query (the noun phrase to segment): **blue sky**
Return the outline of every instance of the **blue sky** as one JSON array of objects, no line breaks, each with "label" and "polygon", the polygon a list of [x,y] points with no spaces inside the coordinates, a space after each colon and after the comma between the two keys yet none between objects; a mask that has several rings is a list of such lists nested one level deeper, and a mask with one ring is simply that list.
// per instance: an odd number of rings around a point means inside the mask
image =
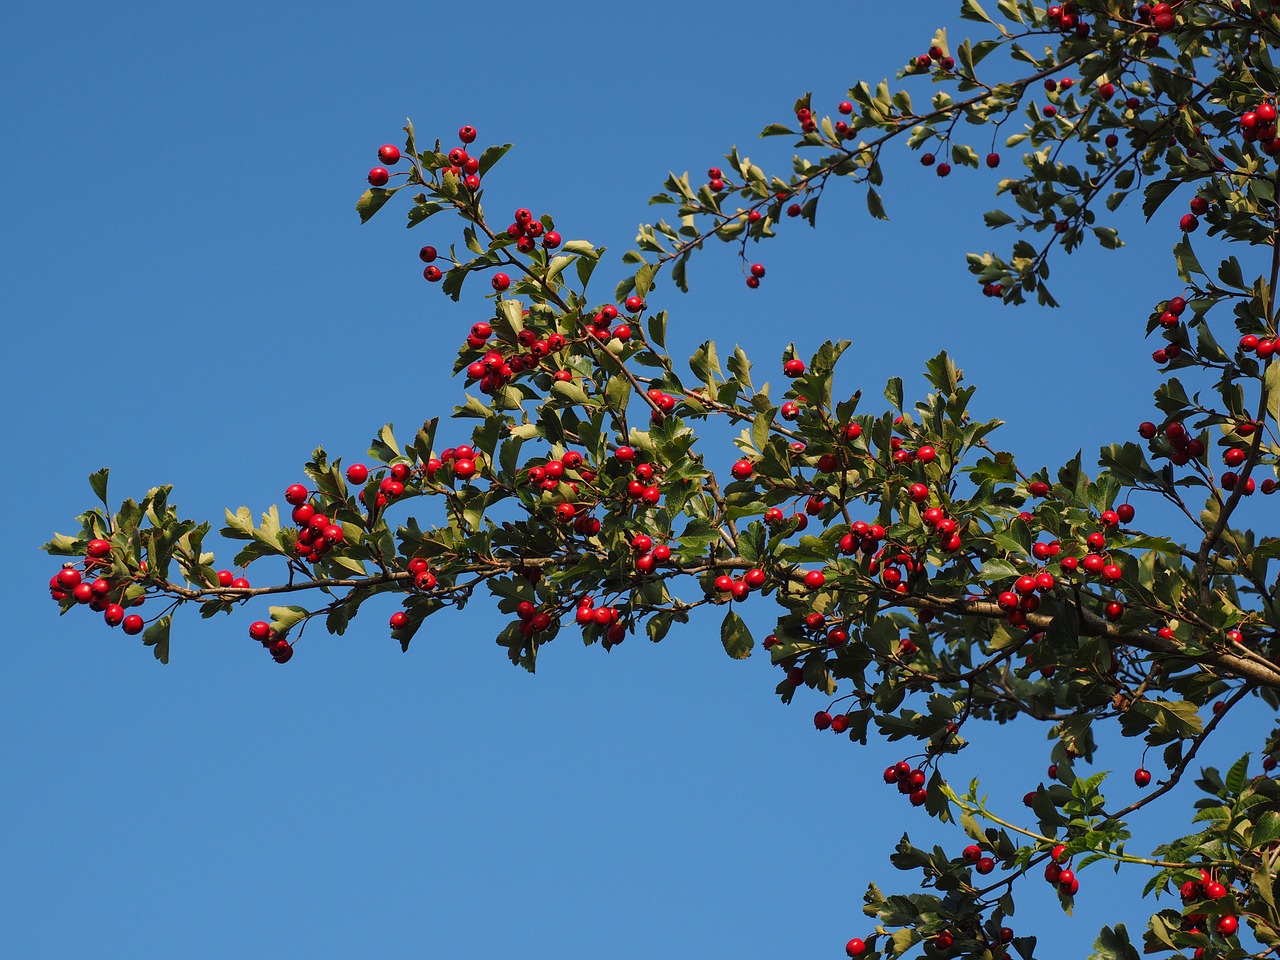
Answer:
[{"label": "blue sky", "polygon": [[[807,89],[830,110],[853,81],[889,76],[951,17],[953,4],[814,4],[784,19],[773,5],[503,3],[415,10],[351,4],[29,5],[9,13],[0,46],[6,199],[0,314],[7,336],[3,435],[13,502],[3,538],[15,567],[5,587],[8,648],[0,705],[0,758],[9,774],[0,811],[0,954],[9,957],[471,957],[838,956],[846,938],[870,932],[860,904],[867,881],[908,888],[884,858],[903,830],[931,833],[878,779],[900,750],[877,742],[863,750],[811,729],[814,694],[782,708],[765,658],[728,662],[711,623],[698,622],[655,647],[635,638],[610,654],[565,640],[545,652],[536,678],[510,667],[491,639],[501,620],[477,607],[423,629],[406,656],[386,634],[384,609],[369,609],[342,639],[309,635],[287,667],[274,666],[244,633],[266,606],[209,621],[179,617],[169,666],[87,614],[58,619],[45,585],[58,566],[35,548],[89,505],[88,472],[109,464],[115,498],[169,482],[184,513],[220,521],[223,508],[276,504],[317,442],[352,461],[386,420],[407,428],[458,403],[462,384],[448,377],[456,343],[488,307],[477,292],[455,306],[421,280],[418,246],[457,239],[443,224],[405,234],[398,209],[361,228],[352,208],[380,143],[399,142],[406,115],[426,142],[473,123],[484,141],[517,144],[486,182],[488,205],[552,212],[563,235],[626,249],[668,169],[704,171],[733,144],[780,167],[786,144],[754,139]],[[979,386],[978,413],[1008,419],[1002,444],[1036,467],[1131,436],[1157,380],[1142,338],[1146,312],[1173,289],[1172,229],[1127,230],[1128,250],[1058,263],[1063,310],[1003,310],[977,295],[962,254],[989,244],[980,223],[996,174],[959,170],[945,183],[904,155],[884,194],[892,221],[872,222],[857,191],[832,188],[815,232],[796,226],[760,253],[770,272],[759,291],[746,290],[730,249],[709,251],[691,265],[692,294],[661,293],[677,347],[713,337],[770,366],[791,337],[805,354],[829,336],[854,339],[846,376],[872,396],[895,373],[919,392],[924,360],[945,347]],[[1144,910],[1098,869],[1085,872],[1075,923],[1064,923],[1048,890],[1030,889],[1016,921],[1080,952],[1105,919],[1140,923]],[[1044,731],[1016,723],[955,761],[955,780],[982,775],[1010,811],[1043,774]],[[1126,784],[1138,750],[1120,742],[1106,756]],[[761,605],[747,615],[765,633],[770,611]]]}]

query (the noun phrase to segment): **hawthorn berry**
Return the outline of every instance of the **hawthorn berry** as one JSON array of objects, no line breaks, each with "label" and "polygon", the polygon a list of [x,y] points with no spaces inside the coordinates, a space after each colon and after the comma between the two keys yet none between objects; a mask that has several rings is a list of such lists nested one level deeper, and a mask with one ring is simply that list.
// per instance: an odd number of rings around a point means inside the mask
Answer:
[{"label": "hawthorn berry", "polygon": [[378,156],[381,162],[389,167],[399,162],[401,155],[400,150],[394,144],[384,144],[378,150]]},{"label": "hawthorn berry", "polygon": [[389,180],[390,175],[388,170],[380,165],[371,169],[367,175],[367,179],[370,185],[374,187],[384,187]]}]

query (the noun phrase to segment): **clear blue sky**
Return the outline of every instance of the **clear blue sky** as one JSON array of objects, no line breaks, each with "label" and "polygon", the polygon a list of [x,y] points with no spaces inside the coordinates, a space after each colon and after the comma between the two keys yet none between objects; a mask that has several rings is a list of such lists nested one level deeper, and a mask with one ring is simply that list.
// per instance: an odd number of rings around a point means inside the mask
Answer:
[{"label": "clear blue sky", "polygon": [[[467,7],[276,3],[26,5],[9,11],[0,44],[5,202],[0,320],[6,333],[3,436],[12,505],[2,536],[14,568],[5,584],[7,661],[0,687],[0,956],[17,958],[288,957],[830,957],[871,928],[860,909],[867,881],[908,889],[884,858],[904,828],[931,834],[878,779],[900,750],[877,742],[865,751],[810,727],[816,694],[780,707],[766,658],[728,662],[709,622],[676,632],[658,647],[634,638],[609,655],[566,638],[545,652],[536,678],[511,667],[491,638],[500,621],[479,608],[426,627],[403,656],[384,628],[390,607],[367,610],[343,639],[310,634],[287,667],[274,666],[244,632],[259,608],[207,622],[179,618],[170,666],[85,613],[58,619],[45,588],[57,565],[35,547],[89,505],[88,472],[109,464],[116,498],[169,482],[184,513],[220,521],[223,506],[263,509],[279,499],[316,443],[357,460],[382,422],[413,426],[462,396],[448,369],[461,334],[488,309],[477,295],[456,307],[422,281],[416,248],[457,239],[441,225],[405,233],[399,209],[361,228],[352,208],[379,143],[398,142],[406,115],[426,141],[474,123],[484,141],[517,144],[487,184],[489,207],[551,211],[563,233],[625,251],[668,169],[704,171],[733,144],[777,163],[786,145],[754,137],[808,89],[830,110],[853,80],[889,76],[951,16],[953,3],[769,5],[498,3]],[[816,233],[797,226],[760,254],[770,272],[760,291],[747,291],[729,250],[713,250],[691,266],[692,294],[662,293],[677,343],[741,342],[760,364],[774,364],[787,336],[808,352],[829,336],[854,339],[847,377],[873,395],[896,372],[919,392],[923,360],[946,347],[980,388],[979,412],[1009,420],[1002,443],[1037,467],[1130,435],[1157,380],[1141,338],[1147,309],[1172,291],[1171,231],[1127,232],[1130,250],[1059,265],[1064,310],[1003,310],[977,295],[962,254],[988,244],[979,220],[997,176],[962,170],[945,183],[907,159],[884,193],[892,222],[872,222],[855,190],[831,190]],[[1056,956],[1080,955],[1103,920],[1145,917],[1097,868],[1085,872],[1076,923],[1063,922],[1048,888],[1028,890],[1015,926],[1050,936]],[[960,783],[981,774],[1010,811],[1043,774],[1044,731],[1014,724],[948,770]],[[1107,754],[1123,789],[1138,752],[1124,742]]]}]

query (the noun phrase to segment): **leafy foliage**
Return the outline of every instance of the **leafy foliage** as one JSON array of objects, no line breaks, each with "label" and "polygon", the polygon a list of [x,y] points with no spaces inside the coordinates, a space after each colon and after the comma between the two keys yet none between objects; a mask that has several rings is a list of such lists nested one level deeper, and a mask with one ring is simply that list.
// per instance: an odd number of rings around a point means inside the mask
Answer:
[{"label": "leafy foliage", "polygon": [[[590,286],[604,248],[558,235],[553,218],[520,210],[507,230],[486,216],[482,184],[511,145],[445,148],[419,149],[410,124],[397,186],[373,186],[356,204],[367,221],[405,190],[410,228],[445,213],[460,222],[460,245],[422,249],[427,278],[455,301],[486,276],[493,315],[471,327],[453,367],[473,390],[453,411],[457,446],[443,447],[435,417],[404,442],[387,424],[372,441],[367,464],[343,465],[318,448],[286,498],[293,511],[228,509],[222,536],[242,543],[230,566],[280,565],[285,581],[255,588],[204,549],[210,525],[181,518],[163,486],[112,508],[105,469],[89,478],[100,503],[45,549],[71,559],[49,584],[60,609],[93,608],[168,659],[172,618],[189,603],[211,618],[275,593],[319,598],[274,606],[249,631],[282,663],[313,620],[341,635],[367,599],[390,592],[403,600],[389,627],[405,650],[426,618],[486,591],[510,622],[495,638],[512,662],[533,671],[542,648],[566,631],[607,650],[642,630],[655,643],[699,607],[722,607],[721,641],[729,658],[748,658],[758,645],[736,604],[756,593],[777,604],[775,628],[758,643],[783,673],[776,692],[786,702],[807,686],[832,699],[814,723],[865,744],[870,728],[916,752],[885,772],[885,783],[971,841],[962,850],[918,849],[904,834],[892,865],[921,876],[910,894],[865,894],[872,930],[848,945],[850,956],[1033,956],[1035,940],[1006,928],[1020,880],[1042,873],[1069,913],[1082,870],[1101,860],[1145,875],[1146,893],[1180,895],[1148,919],[1141,950],[1237,958],[1280,950],[1273,880],[1280,855],[1280,783],[1242,757],[1227,770],[1191,769],[1227,713],[1246,700],[1280,706],[1280,647],[1274,571],[1280,539],[1232,526],[1242,497],[1274,492],[1280,393],[1275,289],[1280,271],[1275,68],[1267,51],[1280,36],[1280,15],[1268,0],[1143,5],[1097,0],[1047,7],[1032,0],[1000,0],[993,13],[964,0],[961,13],[984,33],[953,48],[943,32],[891,82],[855,83],[832,119],[801,96],[792,121],[763,129],[796,142],[792,169],[772,175],[733,148],[703,182],[672,173],[652,202],[675,213],[640,228],[624,280],[605,295]],[[1174,202],[1187,202],[1172,260],[1184,292],[1154,305],[1148,326],[1165,379],[1138,437],[1104,446],[1092,475],[1079,455],[1055,471],[1026,471],[994,442],[1001,423],[971,417],[972,388],[945,352],[929,361],[919,400],[895,377],[876,401],[835,395],[835,374],[848,342],[825,342],[810,358],[784,347],[774,387],[744,353],[707,341],[680,365],[666,351],[667,311],[649,305],[661,273],[685,290],[688,260],[711,239],[737,246],[750,287],[765,277],[748,246],[773,240],[787,217],[814,223],[827,186],[846,180],[865,191],[870,216],[887,216],[881,192],[893,152],[911,152],[938,172],[1006,161],[965,141],[1000,130],[1023,164],[1001,183],[986,225],[1016,235],[1007,251],[969,254],[969,267],[987,297],[1052,306],[1050,261],[1091,239],[1107,250],[1123,244],[1107,217],[1135,202],[1157,230]],[[1052,742],[1050,773],[1017,814],[990,809],[978,783],[961,792],[946,779],[947,758],[974,736],[1017,716],[1043,722]],[[1105,772],[1090,772],[1103,728],[1146,742],[1157,786],[1124,808],[1107,802]],[[1126,851],[1130,822],[1192,773],[1201,792],[1188,832],[1141,858]],[[1134,494],[1163,497],[1195,527],[1192,542],[1135,527]],[[1102,929],[1092,956],[1132,960],[1139,950],[1123,923]],[[725,473],[701,426],[710,420],[733,427],[738,461]],[[1249,744],[1274,771],[1280,728]],[[125,612],[147,596],[164,602],[149,622]]]}]

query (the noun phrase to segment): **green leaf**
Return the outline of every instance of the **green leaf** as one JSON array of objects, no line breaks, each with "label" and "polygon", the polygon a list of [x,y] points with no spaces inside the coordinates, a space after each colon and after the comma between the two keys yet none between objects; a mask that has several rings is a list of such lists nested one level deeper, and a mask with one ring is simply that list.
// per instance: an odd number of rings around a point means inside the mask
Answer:
[{"label": "green leaf", "polygon": [[143,635],[143,644],[153,647],[153,656],[163,664],[167,664],[169,660],[169,652],[170,630],[172,618],[170,615],[165,615],[147,628]]},{"label": "green leaf", "polygon": [[1188,237],[1184,235],[1182,239],[1176,244],[1173,250],[1179,276],[1186,283],[1193,283],[1192,275],[1207,276],[1194,253]]},{"label": "green leaf", "polygon": [[1162,204],[1182,182],[1178,180],[1166,180],[1149,182],[1144,191],[1143,213],[1149,221],[1152,218]]},{"label": "green leaf", "polygon": [[963,0],[960,15],[964,19],[991,24],[995,23],[985,12],[976,0]]},{"label": "green leaf", "polygon": [[493,145],[486,148],[482,153],[479,159],[478,175],[482,177],[512,148],[513,144],[508,143],[501,145]]},{"label": "green leaf", "polygon": [[107,489],[109,472],[109,468],[104,467],[96,471],[89,475],[89,480],[92,490],[101,502],[109,509],[111,508],[107,500]]},{"label": "green leaf", "polygon": [[632,388],[629,379],[620,375],[611,378],[607,383],[604,391],[606,402],[610,410],[620,414],[625,413]]},{"label": "green leaf", "polygon": [[271,621],[271,626],[276,633],[282,635],[295,625],[303,620],[308,616],[309,612],[306,608],[294,605],[271,606],[268,611]]},{"label": "green leaf", "polygon": [[1089,960],[1141,960],[1140,955],[1133,945],[1123,924],[1117,924],[1114,929],[1104,926],[1094,944],[1094,951],[1089,955]]},{"label": "green leaf", "polygon": [[881,220],[889,220],[884,208],[881,198],[877,191],[872,188],[868,187],[866,200],[869,212],[872,217]]},{"label": "green leaf", "polygon": [[731,610],[726,613],[721,629],[721,637],[726,653],[734,659],[744,659],[748,657],[755,643],[745,623],[737,613]]},{"label": "green leaf", "polygon": [[884,395],[894,409],[900,412],[902,411],[903,395],[903,383],[902,379],[898,377],[893,377],[886,384]]},{"label": "green leaf", "polygon": [[383,188],[373,187],[366,190],[357,201],[356,208],[362,223],[366,222],[376,214],[399,188]]},{"label": "green leaf", "polygon": [[1272,843],[1280,840],[1280,811],[1270,810],[1263,813],[1254,825],[1251,837],[1250,846],[1256,850],[1265,848]]},{"label": "green leaf", "polygon": [[369,455],[383,463],[390,463],[401,455],[393,431],[393,424],[387,423],[380,430],[378,436],[374,438],[369,449]]}]

